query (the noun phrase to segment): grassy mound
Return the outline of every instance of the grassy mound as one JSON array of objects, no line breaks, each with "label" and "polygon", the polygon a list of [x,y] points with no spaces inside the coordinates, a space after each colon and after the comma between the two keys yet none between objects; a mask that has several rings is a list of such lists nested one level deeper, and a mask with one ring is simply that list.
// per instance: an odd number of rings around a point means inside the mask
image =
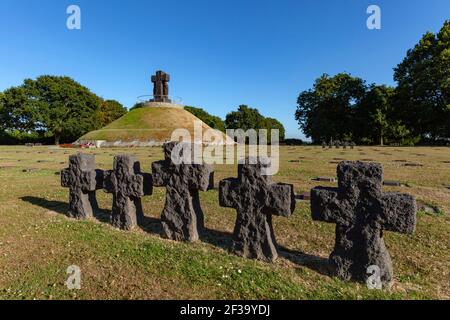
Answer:
[{"label": "grassy mound", "polygon": [[[176,129],[183,128],[188,130],[192,137],[194,137],[194,122],[200,120],[189,112],[181,108],[163,107],[145,107],[130,111],[122,117],[103,128],[95,131],[89,132],[78,140],[104,140],[110,142],[120,141],[129,142],[138,140],[142,142],[153,141],[162,142],[170,140],[172,132]],[[202,130],[212,129],[202,121]]]}]

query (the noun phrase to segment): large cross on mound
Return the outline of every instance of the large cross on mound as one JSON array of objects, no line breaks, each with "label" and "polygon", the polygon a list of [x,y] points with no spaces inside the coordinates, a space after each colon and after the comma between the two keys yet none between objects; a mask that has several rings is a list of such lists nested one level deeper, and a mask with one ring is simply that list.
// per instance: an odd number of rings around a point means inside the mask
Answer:
[{"label": "large cross on mound", "polygon": [[165,102],[170,103],[171,101],[169,98],[169,88],[168,83],[170,80],[170,75],[162,71],[157,71],[155,75],[151,77],[151,81],[152,81],[154,86],[153,91],[153,97],[152,102]]},{"label": "large cross on mound", "polygon": [[69,188],[69,206],[68,215],[73,218],[80,219],[86,219],[92,217],[95,210],[98,210],[98,206],[96,198],[95,191],[102,188],[102,179],[103,175],[101,170],[95,170],[95,155],[79,154],[69,156],[69,167],[61,171],[61,186]]},{"label": "large cross on mound", "polygon": [[383,171],[382,164],[357,162],[342,162],[337,166],[338,188],[315,187],[311,192],[311,212],[314,220],[336,223],[336,241],[334,250],[331,254],[330,261],[340,279],[366,282],[369,276],[368,269],[371,265],[379,268],[381,280],[384,285],[392,281],[393,276],[392,263],[383,239],[383,230],[393,231],[401,233],[410,234],[414,232],[416,223],[416,202],[414,197],[406,194],[388,193],[382,193]]},{"label": "large cross on mound", "polygon": [[240,256],[268,261],[272,261],[276,259],[278,255],[276,247],[276,242],[272,224],[272,215],[290,216],[293,212],[295,208],[295,198],[293,189],[293,185],[280,183],[278,184],[272,183],[271,176],[263,175],[263,169],[268,167],[269,163],[267,158],[247,158],[244,164],[239,164],[238,169],[238,178],[230,178],[221,181],[219,187],[219,202],[221,206],[235,208],[237,211],[237,218],[234,233],[232,250]]},{"label": "large cross on mound", "polygon": [[145,195],[151,195],[152,191],[151,174],[141,173],[140,164],[133,155],[119,155],[114,158],[114,169],[104,173],[104,182],[103,187],[106,193],[113,193],[113,203],[111,219],[111,224],[116,227],[122,229],[129,230],[136,226],[143,216],[141,198]]},{"label": "large cross on mound", "polygon": [[204,228],[204,216],[200,205],[199,194],[199,190],[206,191],[213,186],[213,169],[211,165],[204,164],[174,163],[172,156],[172,151],[176,147],[181,151],[180,154],[188,150],[193,154],[193,145],[188,143],[169,142],[164,145],[164,154],[165,160],[152,163],[152,174],[154,186],[166,186],[166,197],[165,206],[161,216],[161,220],[165,234],[170,239],[178,241],[195,241],[199,239],[199,232]]}]

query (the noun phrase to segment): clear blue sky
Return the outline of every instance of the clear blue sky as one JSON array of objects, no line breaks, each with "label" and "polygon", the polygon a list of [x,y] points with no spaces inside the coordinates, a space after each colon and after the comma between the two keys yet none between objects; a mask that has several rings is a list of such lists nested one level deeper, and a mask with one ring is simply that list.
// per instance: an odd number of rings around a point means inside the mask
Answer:
[{"label": "clear blue sky", "polygon": [[[223,117],[241,103],[256,107],[265,115],[277,118],[285,124],[288,137],[303,137],[294,118],[297,97],[300,91],[310,88],[317,77],[324,73],[333,74],[344,71],[376,83],[393,84],[392,70],[426,31],[438,32],[445,19],[450,19],[450,0],[391,0],[387,1],[345,0],[256,0],[180,0],[176,1],[100,0],[67,1],[63,0],[0,0],[0,90],[21,84],[24,78],[33,78],[42,74],[65,75],[72,77],[102,97],[117,100],[129,108],[135,103],[138,95],[151,94],[150,75],[159,68],[172,74],[171,95],[182,97],[185,104],[203,107],[209,112]],[[66,27],[66,9],[71,3],[81,7],[82,29],[70,31]],[[382,12],[382,30],[368,30],[366,9],[371,4],[380,5]]]}]

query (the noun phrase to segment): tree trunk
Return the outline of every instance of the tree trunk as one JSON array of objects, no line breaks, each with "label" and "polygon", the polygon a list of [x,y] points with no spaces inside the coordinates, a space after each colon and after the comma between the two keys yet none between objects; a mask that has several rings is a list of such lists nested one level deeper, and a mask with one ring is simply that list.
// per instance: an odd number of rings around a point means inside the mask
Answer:
[{"label": "tree trunk", "polygon": [[55,137],[54,140],[55,138],[54,142],[55,140],[55,145],[58,146],[60,142],[61,133],[55,133]]}]

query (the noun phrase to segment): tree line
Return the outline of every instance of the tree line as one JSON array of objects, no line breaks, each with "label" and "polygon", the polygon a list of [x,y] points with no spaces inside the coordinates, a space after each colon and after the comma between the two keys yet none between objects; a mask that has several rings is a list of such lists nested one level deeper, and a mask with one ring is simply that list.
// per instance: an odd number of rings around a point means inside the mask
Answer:
[{"label": "tree line", "polygon": [[271,135],[271,130],[275,129],[279,130],[279,137],[282,142],[285,138],[285,129],[282,123],[273,118],[263,116],[258,109],[250,107],[246,105],[240,105],[235,112],[233,111],[227,114],[224,121],[220,117],[211,115],[201,108],[186,106],[185,109],[193,114],[211,127],[224,132],[228,129],[242,129],[245,131],[252,129],[258,130],[262,129],[266,129],[268,133],[267,140],[270,143]]},{"label": "tree line", "polygon": [[295,117],[306,136],[311,138],[313,143],[328,142],[332,140],[352,141],[362,144],[394,144],[413,145],[419,143],[439,143],[448,144],[450,140],[450,21],[446,21],[438,34],[427,32],[415,47],[409,50],[405,58],[394,70],[394,79],[397,83],[397,87],[382,85],[368,84],[362,79],[343,72],[332,77],[326,74],[318,78],[311,89],[301,92],[298,98]]},{"label": "tree line", "polygon": [[[211,114],[199,107],[189,106],[185,106],[184,109],[188,111],[212,128],[224,132],[228,129],[242,129],[245,131],[252,129],[258,130],[265,129],[268,131],[267,141],[270,142],[271,138],[271,129],[279,129],[279,137],[282,142],[285,138],[285,129],[282,123],[276,119],[268,117],[266,117],[260,113],[258,109],[250,107],[246,105],[239,105],[236,111],[233,111],[227,114],[224,120],[217,116]],[[144,107],[144,103],[136,103],[130,110],[135,110],[133,109]]]},{"label": "tree line", "polygon": [[72,142],[89,131],[99,129],[125,114],[128,110],[115,100],[105,100],[99,97],[88,89],[69,77],[43,75],[34,80],[26,78],[22,85],[8,89],[0,93],[0,144],[15,144],[27,142],[53,142],[57,145],[61,142]]},{"label": "tree line", "polygon": [[[0,144],[19,144],[29,142],[41,142],[58,144],[64,142],[73,142],[86,133],[103,127],[127,113],[127,109],[121,104],[114,100],[104,100],[84,86],[67,76],[57,76],[43,75],[34,80],[26,79],[21,85],[10,88],[0,93]],[[224,132],[228,129],[268,129],[270,135],[270,129],[280,129],[280,138],[284,139],[284,126],[274,118],[267,118],[260,114],[258,110],[242,105],[237,110],[228,114],[224,122],[220,117],[212,115],[200,108],[186,106],[185,109],[199,118],[211,127]],[[137,103],[129,111],[142,107],[144,103]]]}]

